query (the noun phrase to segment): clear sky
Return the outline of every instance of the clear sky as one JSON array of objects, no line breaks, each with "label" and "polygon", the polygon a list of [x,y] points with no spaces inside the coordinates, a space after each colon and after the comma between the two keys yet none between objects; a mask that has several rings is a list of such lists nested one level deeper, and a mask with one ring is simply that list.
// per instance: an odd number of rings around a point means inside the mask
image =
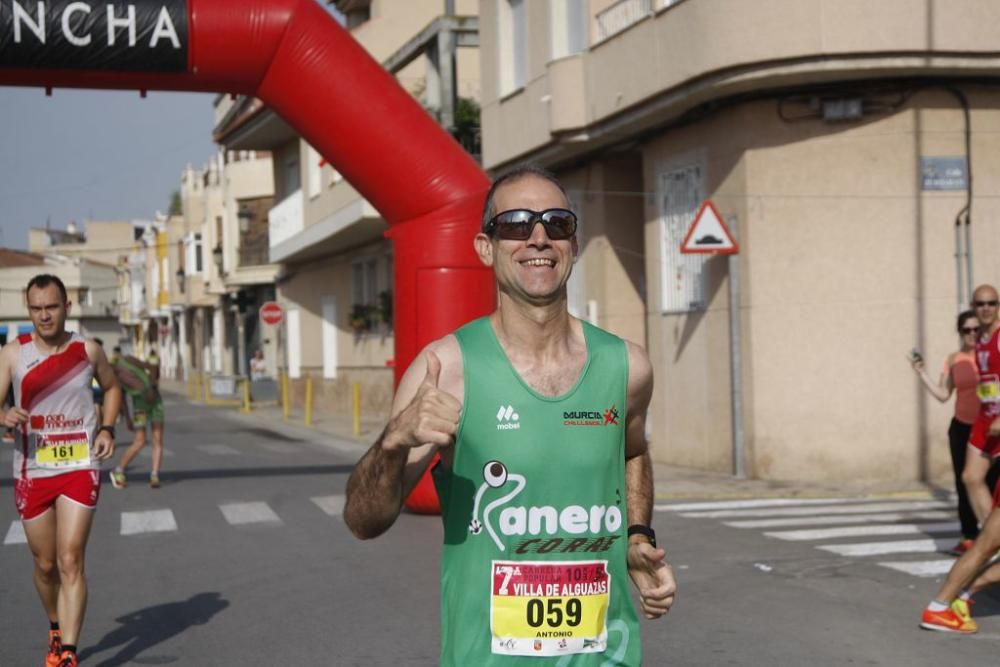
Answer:
[{"label": "clear sky", "polygon": [[[103,91],[55,89],[49,98],[43,88],[0,87],[0,247],[27,249],[29,227],[64,229],[70,221],[135,219],[152,220],[157,211],[167,212],[171,193],[179,187],[181,174],[187,163],[199,167],[207,163],[217,151],[212,141],[214,94],[149,92],[143,100],[137,91]],[[341,23],[344,19],[327,0],[316,0]]]},{"label": "clear sky", "polygon": [[149,92],[144,100],[137,92],[54,89],[50,98],[42,88],[0,87],[0,246],[26,250],[29,227],[45,227],[47,220],[53,228],[64,229],[69,221],[81,223],[89,219],[153,219],[157,210],[167,212],[171,192],[179,187],[181,172],[188,163],[201,167],[216,153],[212,138],[214,94]]}]

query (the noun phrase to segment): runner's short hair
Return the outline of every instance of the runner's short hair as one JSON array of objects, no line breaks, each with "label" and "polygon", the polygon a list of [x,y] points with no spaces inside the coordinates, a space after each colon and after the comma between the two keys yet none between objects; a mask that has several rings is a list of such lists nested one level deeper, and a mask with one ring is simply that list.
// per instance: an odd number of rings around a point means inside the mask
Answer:
[{"label": "runner's short hair", "polygon": [[43,289],[53,284],[57,286],[59,290],[64,304],[68,299],[67,291],[63,282],[59,277],[51,274],[38,274],[29,280],[25,291],[26,295],[33,287]]},{"label": "runner's short hair", "polygon": [[532,176],[544,179],[556,186],[568,201],[568,197],[564,188],[555,175],[548,170],[534,164],[529,163],[520,165],[500,174],[493,182],[486,196],[483,212],[481,229],[485,231],[489,223],[497,214],[495,203],[495,193],[500,186],[527,177]]}]

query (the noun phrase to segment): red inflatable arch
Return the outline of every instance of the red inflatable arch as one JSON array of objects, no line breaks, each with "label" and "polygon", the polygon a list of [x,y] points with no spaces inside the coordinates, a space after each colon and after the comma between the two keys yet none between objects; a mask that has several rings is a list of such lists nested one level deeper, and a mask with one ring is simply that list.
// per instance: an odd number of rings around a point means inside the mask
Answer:
[{"label": "red inflatable arch", "polygon": [[[389,223],[395,258],[395,337],[396,381],[425,344],[494,307],[493,274],[479,263],[471,247],[489,180],[475,162],[315,0],[92,0],[74,3],[28,0],[3,0],[0,6],[0,85],[117,89],[220,92],[256,96],[286,120],[367,198]],[[427,474],[406,503],[413,511],[438,512],[436,496]]]}]

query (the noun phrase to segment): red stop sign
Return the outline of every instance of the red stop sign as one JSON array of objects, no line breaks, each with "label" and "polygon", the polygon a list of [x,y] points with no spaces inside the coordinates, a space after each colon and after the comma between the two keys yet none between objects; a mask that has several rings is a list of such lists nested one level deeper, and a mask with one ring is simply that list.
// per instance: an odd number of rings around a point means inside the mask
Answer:
[{"label": "red stop sign", "polygon": [[282,321],[284,313],[282,306],[278,303],[273,301],[268,301],[261,305],[259,312],[259,316],[262,322],[269,325],[277,325]]}]

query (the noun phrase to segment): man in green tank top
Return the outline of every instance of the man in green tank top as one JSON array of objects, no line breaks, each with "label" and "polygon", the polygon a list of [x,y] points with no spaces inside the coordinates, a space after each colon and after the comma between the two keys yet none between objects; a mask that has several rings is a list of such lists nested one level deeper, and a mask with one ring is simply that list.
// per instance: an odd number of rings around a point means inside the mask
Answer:
[{"label": "man in green tank top", "polygon": [[[125,470],[146,444],[146,428],[148,424],[152,433],[153,448],[152,465],[149,480],[150,487],[157,490],[160,486],[159,476],[163,455],[165,411],[163,401],[158,389],[159,371],[158,357],[155,364],[143,361],[131,355],[122,355],[119,348],[115,346],[112,364],[120,382],[132,402],[132,414],[130,428],[135,433],[133,441],[125,451],[119,463],[109,474],[113,488],[122,489],[127,485]],[[127,403],[124,413],[128,420]]]},{"label": "man in green tank top", "polygon": [[651,529],[654,479],[643,426],[654,382],[648,357],[641,348],[575,318],[568,313],[566,284],[577,255],[576,218],[558,181],[549,172],[524,166],[497,179],[489,191],[475,248],[482,262],[495,270],[499,307],[489,316],[472,322],[425,347],[401,378],[386,429],[357,465],[348,482],[344,518],[353,533],[362,540],[376,537],[393,525],[407,496],[436,455],[441,455],[433,473],[441,503],[444,534],[441,595],[442,665],[636,666],[642,662],[638,620],[627,591],[629,579],[637,589],[645,617],[661,618],[673,604],[676,582]]}]

